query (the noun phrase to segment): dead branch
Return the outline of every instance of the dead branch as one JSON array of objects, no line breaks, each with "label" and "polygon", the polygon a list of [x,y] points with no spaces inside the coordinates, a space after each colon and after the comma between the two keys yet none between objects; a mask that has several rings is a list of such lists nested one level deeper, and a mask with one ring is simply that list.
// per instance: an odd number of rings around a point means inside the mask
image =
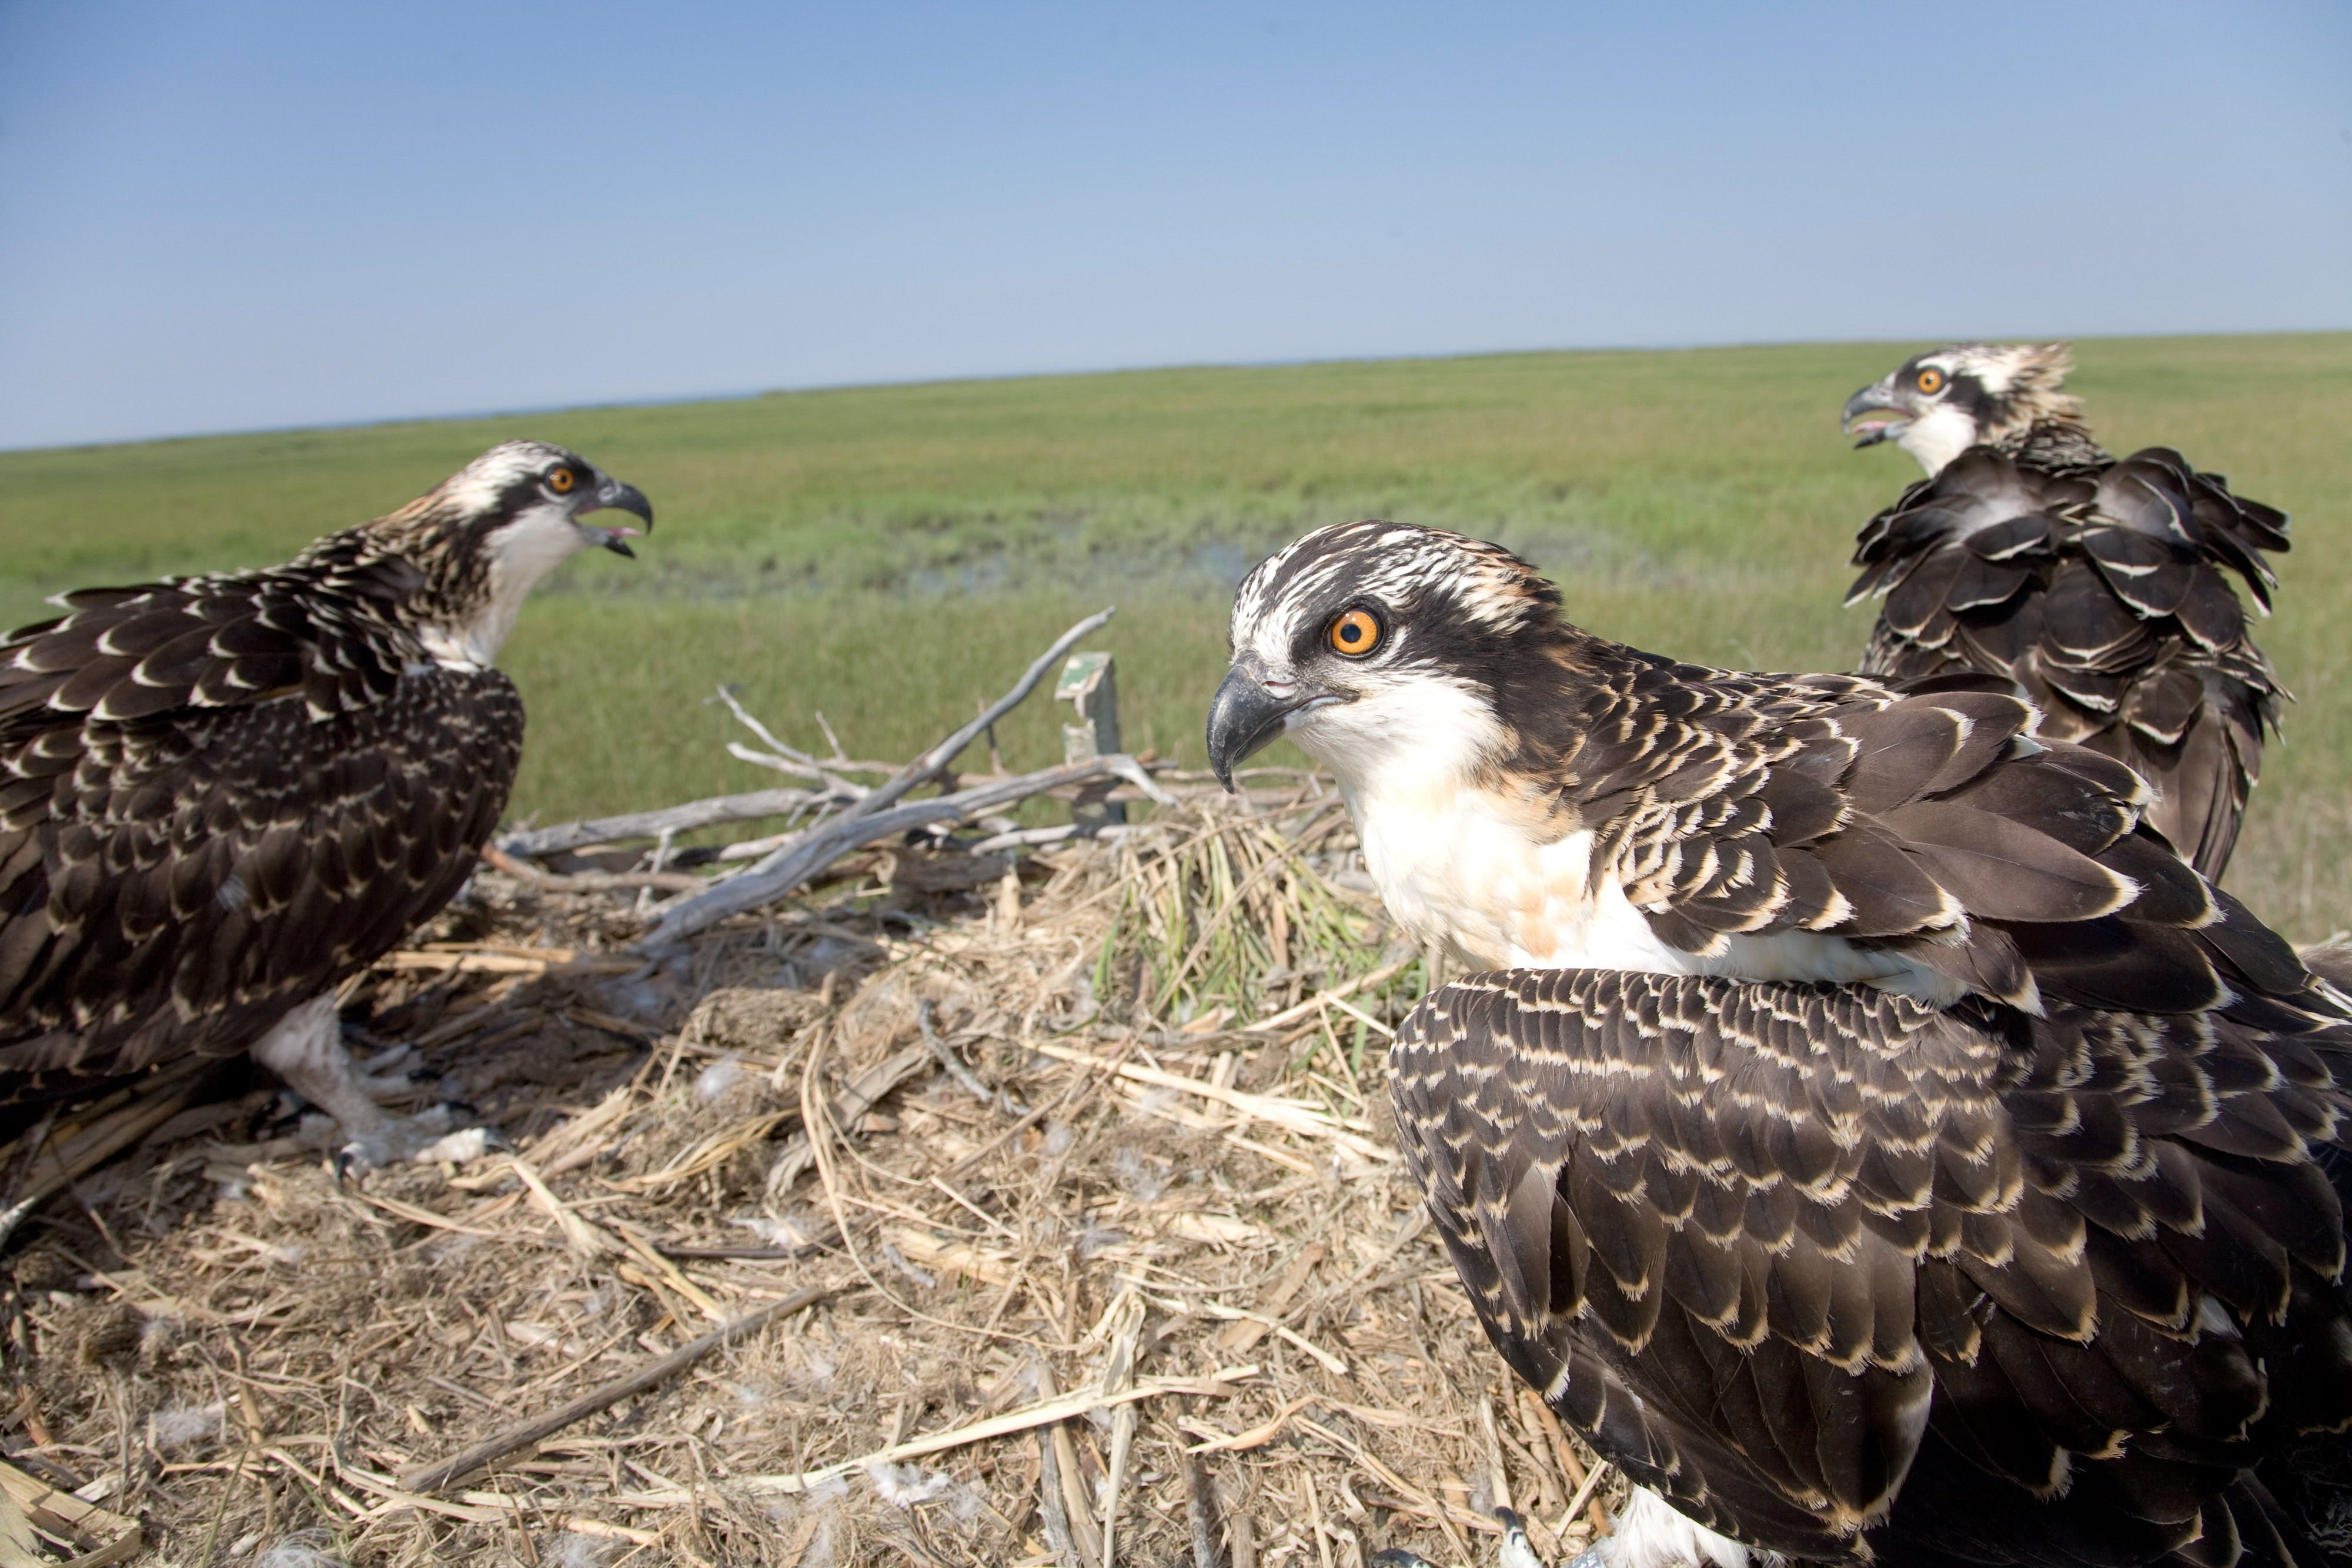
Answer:
[{"label": "dead branch", "polygon": [[1057,789],[1109,778],[1122,778],[1156,796],[1160,793],[1134,758],[1124,755],[1100,758],[975,786],[961,791],[868,812],[860,810],[884,792],[882,789],[835,818],[794,837],[740,875],[658,909],[659,923],[639,941],[640,949],[651,951],[677,943],[730,915],[757,908],[782,897],[845,853],[913,829],[943,821],[962,821]]},{"label": "dead branch", "polygon": [[963,749],[1009,711],[1019,705],[1078,642],[1109,622],[1116,611],[1114,606],[1086,618],[1070,628],[1030,666],[1006,695],[849,809],[856,815],[871,815],[895,803],[916,787],[940,776]]},{"label": "dead branch", "polygon": [[[1118,778],[1137,785],[1157,800],[1171,800],[1129,757],[1105,757],[1013,779],[996,780],[923,802],[901,804],[914,789],[941,777],[964,748],[1028,695],[1073,645],[1108,622],[1115,610],[1108,608],[1073,625],[1031,664],[1011,689],[971,721],[877,786],[856,794],[838,815],[777,841],[764,857],[744,872],[698,894],[688,894],[656,909],[657,924],[639,943],[646,950],[669,946],[727,916],[761,906],[789,893],[841,854],[898,832],[943,821],[959,821],[1059,788]],[[746,726],[779,749],[772,764],[822,779],[829,789],[858,789],[776,739],[722,689],[720,695]]]},{"label": "dead branch", "polygon": [[532,858],[638,838],[651,838],[732,822],[794,815],[841,798],[829,789],[777,789],[709,798],[660,810],[573,822],[509,833],[499,841],[497,847],[509,855]]}]

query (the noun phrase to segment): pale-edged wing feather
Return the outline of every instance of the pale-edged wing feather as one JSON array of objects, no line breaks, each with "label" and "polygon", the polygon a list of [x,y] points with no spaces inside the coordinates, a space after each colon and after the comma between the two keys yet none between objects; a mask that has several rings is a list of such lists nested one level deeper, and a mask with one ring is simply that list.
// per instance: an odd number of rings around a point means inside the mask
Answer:
[{"label": "pale-edged wing feather", "polygon": [[2055,1007],[2045,1019],[1979,1003],[1944,1012],[1888,992],[1647,974],[1554,970],[1475,976],[1435,992],[1405,1023],[1391,1051],[1392,1090],[1403,1146],[1487,1333],[1512,1367],[1606,1456],[1701,1523],[1752,1544],[1822,1561],[1909,1563],[2226,1563],[2273,1526],[2261,1490],[2242,1472],[2293,1437],[2352,1422],[2352,1308],[2343,1290],[2343,1212],[2313,1153],[2334,1139],[2352,1096],[2352,1031],[2338,1016],[2260,999],[2185,1018]]},{"label": "pale-edged wing feather", "polygon": [[2043,736],[2075,742],[2126,763],[2158,789],[2150,822],[2208,877],[2218,880],[2227,863],[2285,688],[2250,634],[2232,578],[2267,612],[2276,579],[2264,557],[2289,548],[2285,515],[2232,494],[2221,476],[2198,473],[2174,450],[2154,447],[2118,461],[2040,466],[2031,447],[2014,457],[1979,446],[1916,486],[1862,530],[1853,560],[1863,570],[1847,600],[1883,599],[1861,670],[1895,682],[1973,670],[2011,681],[2044,712]]}]

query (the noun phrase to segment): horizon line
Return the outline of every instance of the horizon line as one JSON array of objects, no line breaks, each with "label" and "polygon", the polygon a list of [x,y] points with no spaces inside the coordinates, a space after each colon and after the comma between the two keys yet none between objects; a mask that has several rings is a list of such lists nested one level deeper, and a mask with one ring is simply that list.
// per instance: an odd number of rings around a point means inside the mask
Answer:
[{"label": "horizon line", "polygon": [[[1779,338],[1674,343],[1637,343],[1468,350],[1439,352],[1339,354],[1264,360],[1221,360],[830,382],[672,395],[224,428],[115,439],[0,446],[0,455],[77,452],[250,436],[284,435],[751,401],[774,396],[1202,371],[1239,371],[1580,354],[1694,352],[1736,349],[1858,346],[1913,340],[1874,338]],[[2352,333],[2352,326],[2261,330],[2103,332],[2084,334],[2021,332],[1943,339],[1942,342],[2027,340],[2073,343],[2171,338],[2313,337]]]}]

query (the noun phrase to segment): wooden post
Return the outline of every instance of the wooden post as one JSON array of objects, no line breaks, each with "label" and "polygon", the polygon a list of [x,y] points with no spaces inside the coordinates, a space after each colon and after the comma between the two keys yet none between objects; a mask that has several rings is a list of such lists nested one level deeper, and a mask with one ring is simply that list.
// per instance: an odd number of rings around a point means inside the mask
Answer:
[{"label": "wooden post", "polygon": [[[1072,702],[1079,722],[1062,726],[1066,765],[1119,753],[1122,749],[1117,698],[1114,657],[1109,652],[1079,652],[1070,656],[1057,680],[1054,700]],[[1100,800],[1113,785],[1107,783],[1082,792],[1072,805],[1072,821],[1088,830],[1128,821],[1126,805]]]}]

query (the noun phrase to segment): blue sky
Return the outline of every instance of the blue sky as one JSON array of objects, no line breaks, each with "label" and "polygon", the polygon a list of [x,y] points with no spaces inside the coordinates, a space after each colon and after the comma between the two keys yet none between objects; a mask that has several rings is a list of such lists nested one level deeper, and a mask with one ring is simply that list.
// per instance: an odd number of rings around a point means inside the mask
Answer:
[{"label": "blue sky", "polygon": [[769,5],[0,2],[0,447],[741,392],[777,387],[1157,364],[1765,340],[2235,330],[2352,327],[2352,7],[2342,5]]}]

